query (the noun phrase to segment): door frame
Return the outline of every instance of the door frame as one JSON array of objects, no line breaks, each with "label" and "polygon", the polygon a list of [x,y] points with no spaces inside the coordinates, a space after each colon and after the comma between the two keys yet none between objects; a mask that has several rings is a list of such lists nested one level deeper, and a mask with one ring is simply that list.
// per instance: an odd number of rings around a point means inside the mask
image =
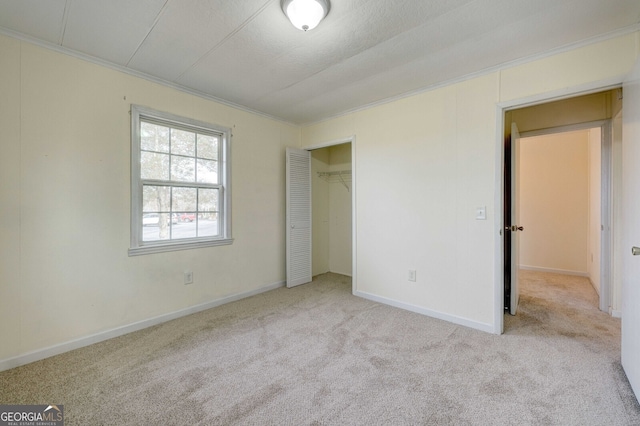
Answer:
[{"label": "door frame", "polygon": [[352,294],[355,294],[357,290],[357,249],[356,228],[357,224],[356,193],[357,180],[356,167],[356,135],[352,135],[347,137],[302,147],[300,148],[309,151],[350,143],[351,145],[351,170],[352,175],[351,188],[351,219],[352,233],[351,237],[352,241]]},{"label": "door frame", "polygon": [[[496,103],[495,172],[494,178],[496,191],[494,195],[494,208],[496,213],[494,221],[495,236],[494,257],[494,334],[502,334],[504,330],[504,257],[505,244],[504,233],[505,220],[504,207],[504,196],[505,186],[504,182],[505,170],[505,146],[504,133],[505,113],[511,110],[537,105],[618,88],[622,86],[622,79],[616,78],[587,84],[523,98]],[[609,255],[613,247],[609,246]],[[611,264],[607,269],[611,272]]]}]

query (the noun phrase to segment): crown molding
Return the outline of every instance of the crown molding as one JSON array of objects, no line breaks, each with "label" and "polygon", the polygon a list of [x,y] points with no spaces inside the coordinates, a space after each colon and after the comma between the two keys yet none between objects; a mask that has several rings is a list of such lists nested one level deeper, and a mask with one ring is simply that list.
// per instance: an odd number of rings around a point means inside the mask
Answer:
[{"label": "crown molding", "polygon": [[4,35],[39,47],[69,56],[132,76],[170,88],[188,94],[221,104],[238,110],[256,115],[283,123],[292,126],[299,127],[299,124],[241,105],[173,82],[105,60],[56,44],[29,36],[19,32],[0,27],[0,35]]}]

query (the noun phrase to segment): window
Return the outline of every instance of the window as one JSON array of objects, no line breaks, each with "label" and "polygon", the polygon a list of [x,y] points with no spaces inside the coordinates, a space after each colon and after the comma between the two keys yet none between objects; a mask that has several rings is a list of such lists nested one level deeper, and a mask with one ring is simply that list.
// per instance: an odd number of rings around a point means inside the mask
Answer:
[{"label": "window", "polygon": [[230,227],[230,129],[179,117],[138,106],[131,106],[132,135],[131,244],[128,255],[135,255],[228,244],[232,243]]}]

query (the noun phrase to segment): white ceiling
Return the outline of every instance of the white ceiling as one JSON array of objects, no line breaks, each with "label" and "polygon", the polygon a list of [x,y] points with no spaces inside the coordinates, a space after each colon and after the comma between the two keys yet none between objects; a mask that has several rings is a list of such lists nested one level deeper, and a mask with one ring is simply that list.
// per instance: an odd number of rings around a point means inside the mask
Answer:
[{"label": "white ceiling", "polygon": [[456,79],[512,61],[611,33],[640,28],[640,0],[331,0],[331,12],[317,28],[307,33],[295,29],[281,11],[280,0],[0,0],[0,32],[78,52],[255,111],[298,124],[311,122]]}]

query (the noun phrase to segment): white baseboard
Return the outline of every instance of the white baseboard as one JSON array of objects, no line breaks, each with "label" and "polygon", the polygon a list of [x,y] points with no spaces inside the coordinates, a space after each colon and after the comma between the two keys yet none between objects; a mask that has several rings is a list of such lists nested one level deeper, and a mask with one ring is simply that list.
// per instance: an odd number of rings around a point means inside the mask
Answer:
[{"label": "white baseboard", "polygon": [[559,274],[566,275],[572,275],[576,276],[589,277],[588,273],[586,272],[568,270],[540,267],[524,265],[520,265],[519,269],[528,270],[542,272],[546,272]]},{"label": "white baseboard", "polygon": [[326,273],[333,273],[343,275],[350,277],[352,277],[351,273],[347,273],[341,272],[334,270],[327,270],[327,271],[315,274],[313,274],[313,278],[314,277],[325,274]]},{"label": "white baseboard", "polygon": [[109,330],[80,338],[24,354],[11,358],[0,360],[0,372],[13,368],[83,347],[146,328],[208,309],[239,300],[285,286],[285,281],[275,283],[246,292],[239,293],[187,308]]},{"label": "white baseboard", "polygon": [[598,295],[599,298],[600,296],[600,290],[595,284],[591,278],[592,277],[588,277],[589,279],[590,284],[591,284],[593,289],[595,290]]},{"label": "white baseboard", "polygon": [[614,310],[610,308],[610,315],[615,318],[622,318],[622,312],[618,310]]},{"label": "white baseboard", "polygon": [[468,319],[420,307],[402,302],[361,291],[355,291],[353,294],[360,297],[383,304],[388,305],[427,316],[478,330],[494,334],[496,331],[494,325],[479,322]]}]

